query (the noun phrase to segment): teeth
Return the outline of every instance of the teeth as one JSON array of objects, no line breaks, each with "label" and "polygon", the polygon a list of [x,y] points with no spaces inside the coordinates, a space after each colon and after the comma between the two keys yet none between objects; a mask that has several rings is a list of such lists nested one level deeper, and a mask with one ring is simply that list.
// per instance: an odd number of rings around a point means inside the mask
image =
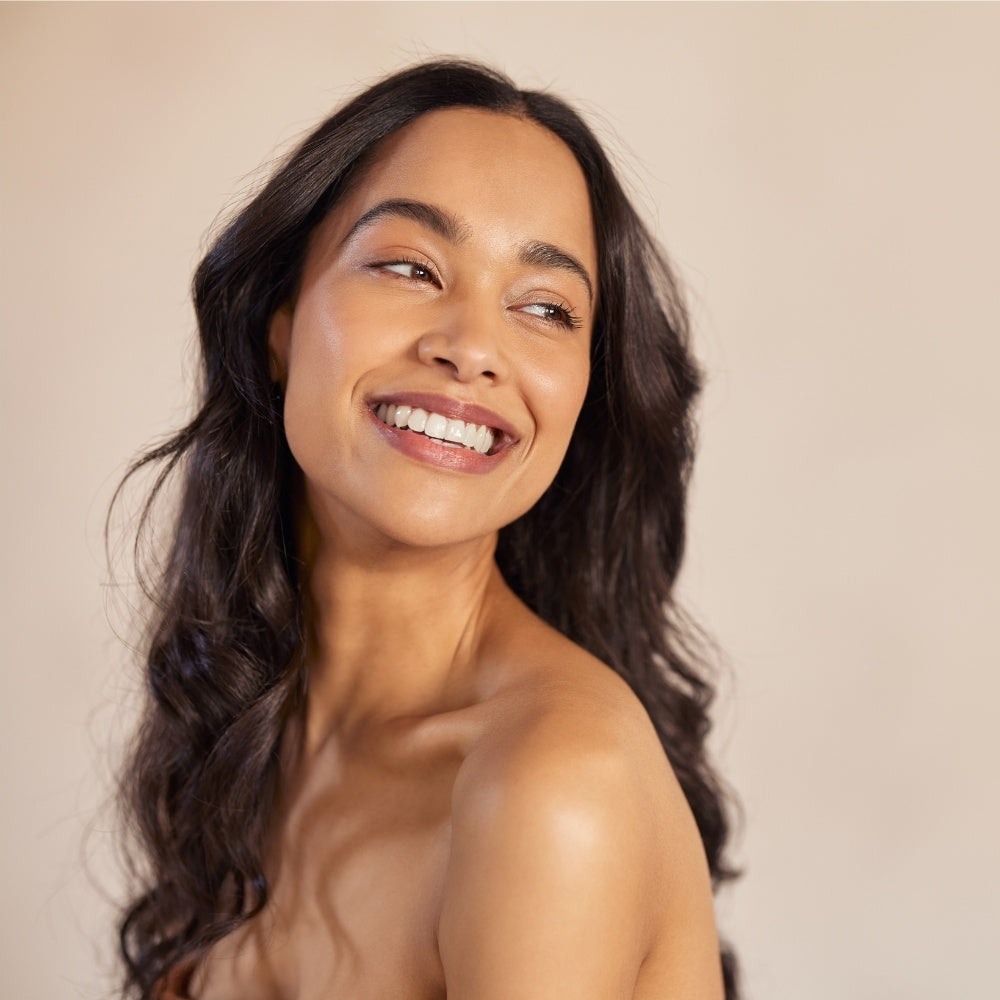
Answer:
[{"label": "teeth", "polygon": [[446,441],[460,444],[464,444],[464,441],[467,425],[464,421],[456,420],[452,419],[447,421],[446,431],[444,437]]},{"label": "teeth", "polygon": [[448,422],[446,418],[436,413],[428,414],[424,430],[426,436],[438,439],[445,439]]},{"label": "teeth", "polygon": [[483,454],[488,453],[493,444],[494,434],[488,426],[447,418],[443,415],[404,405],[380,403],[375,411],[377,418],[387,425],[424,434],[444,445],[465,447]]}]

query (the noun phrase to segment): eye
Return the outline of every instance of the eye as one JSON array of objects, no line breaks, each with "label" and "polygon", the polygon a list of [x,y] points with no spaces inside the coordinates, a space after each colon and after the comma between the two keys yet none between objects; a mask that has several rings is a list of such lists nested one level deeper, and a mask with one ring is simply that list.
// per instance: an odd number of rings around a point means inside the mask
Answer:
[{"label": "eye", "polygon": [[429,266],[418,261],[410,260],[394,260],[374,263],[370,265],[373,269],[386,271],[404,278],[425,283],[438,284],[436,276]]},{"label": "eye", "polygon": [[522,307],[522,311],[538,317],[550,324],[561,325],[569,329],[575,329],[582,325],[582,320],[574,314],[570,307],[562,303],[540,302]]}]

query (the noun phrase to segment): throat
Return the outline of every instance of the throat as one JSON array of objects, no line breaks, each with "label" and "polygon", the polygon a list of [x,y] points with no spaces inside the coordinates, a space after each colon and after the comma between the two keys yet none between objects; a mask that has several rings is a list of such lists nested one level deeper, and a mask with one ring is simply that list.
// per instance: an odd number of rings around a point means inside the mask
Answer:
[{"label": "throat", "polygon": [[506,588],[488,550],[466,566],[452,567],[451,572],[366,573],[326,580],[324,587],[311,587],[312,597],[308,606],[308,646],[307,742],[314,745],[334,732],[353,731],[394,718],[430,715],[454,709],[474,698],[484,636],[491,621],[498,589]]}]

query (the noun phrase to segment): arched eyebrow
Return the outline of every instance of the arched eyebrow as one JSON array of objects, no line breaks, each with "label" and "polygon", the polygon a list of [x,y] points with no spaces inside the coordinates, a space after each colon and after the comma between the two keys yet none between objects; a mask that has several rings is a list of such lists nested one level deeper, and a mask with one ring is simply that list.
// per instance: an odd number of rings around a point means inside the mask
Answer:
[{"label": "arched eyebrow", "polygon": [[[364,213],[351,227],[343,241],[347,243],[356,233],[382,218],[389,217],[398,217],[412,220],[424,226],[454,244],[462,243],[470,234],[470,228],[454,216],[438,207],[424,202],[407,199],[389,199],[379,203]],[[570,272],[582,281],[587,290],[589,301],[593,303],[593,285],[587,270],[576,257],[550,244],[534,241],[520,247],[517,260],[526,265],[558,269]]]},{"label": "arched eyebrow", "polygon": [[404,199],[390,199],[379,203],[362,215],[353,225],[344,239],[345,244],[360,230],[372,224],[379,219],[392,216],[410,219],[428,228],[452,243],[461,243],[469,234],[468,227],[464,226],[453,216],[438,207],[419,201]]},{"label": "arched eyebrow", "polygon": [[549,244],[533,242],[523,247],[519,254],[519,260],[526,265],[540,266],[564,270],[576,275],[583,283],[587,290],[590,303],[593,304],[593,288],[589,275],[581,262],[571,255]]}]

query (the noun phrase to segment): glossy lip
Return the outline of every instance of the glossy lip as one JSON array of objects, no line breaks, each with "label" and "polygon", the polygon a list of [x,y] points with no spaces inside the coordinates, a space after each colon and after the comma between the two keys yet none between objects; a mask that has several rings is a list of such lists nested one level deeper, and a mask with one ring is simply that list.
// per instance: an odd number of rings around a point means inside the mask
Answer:
[{"label": "glossy lip", "polygon": [[486,473],[496,468],[509,451],[506,447],[486,455],[460,445],[453,446],[441,443],[423,434],[387,425],[380,420],[374,410],[368,409],[368,416],[378,434],[394,448],[410,458],[447,470],[465,473]]},{"label": "glossy lip", "polygon": [[372,412],[382,403],[410,406],[439,414],[449,419],[455,419],[487,426],[494,431],[494,443],[490,456],[504,450],[519,440],[519,436],[514,427],[496,413],[478,405],[452,399],[448,397],[430,393],[418,392],[386,392],[371,397],[367,404]]},{"label": "glossy lip", "polygon": [[[429,393],[413,392],[380,393],[367,401],[369,417],[384,440],[404,454],[414,459],[448,470],[467,473],[486,473],[495,468],[518,438],[512,426],[496,414],[480,406]],[[489,453],[485,455],[463,446],[454,447],[442,444],[424,435],[384,424],[374,412],[382,402],[421,408],[448,418],[484,424],[494,431],[494,443]]]}]

